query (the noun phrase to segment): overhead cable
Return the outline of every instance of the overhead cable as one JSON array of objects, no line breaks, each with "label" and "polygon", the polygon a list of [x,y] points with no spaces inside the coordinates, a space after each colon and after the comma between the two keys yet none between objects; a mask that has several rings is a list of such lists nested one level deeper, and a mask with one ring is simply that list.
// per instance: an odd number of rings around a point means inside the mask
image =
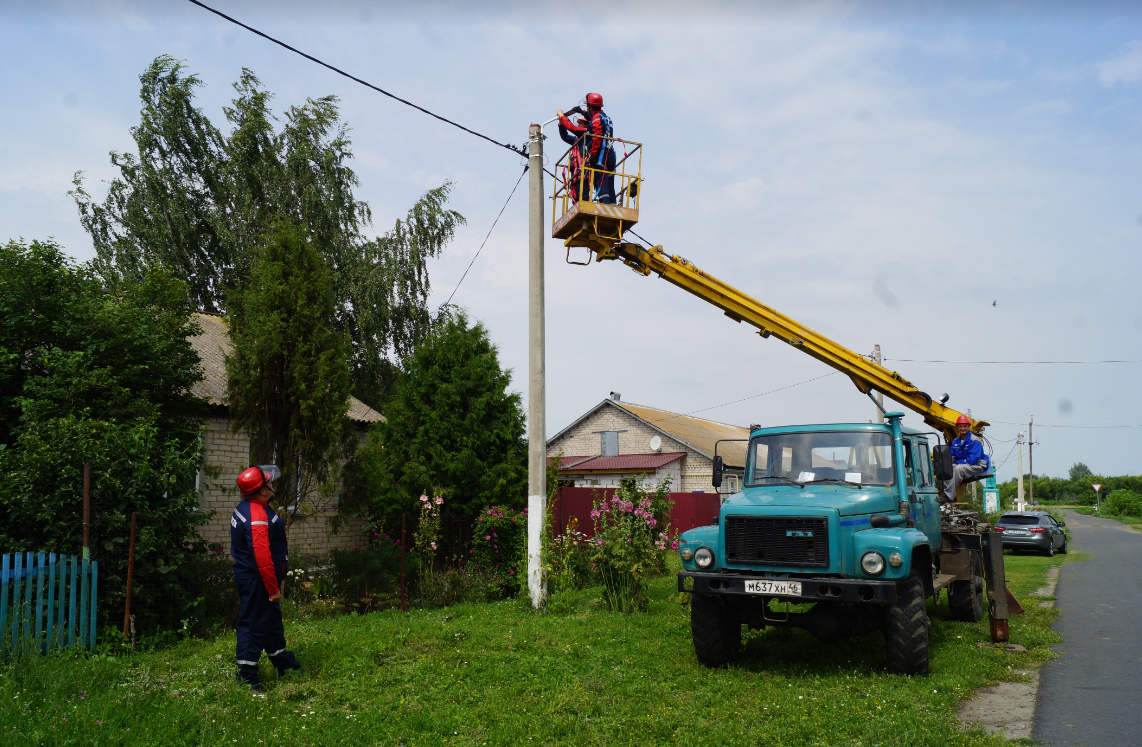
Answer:
[{"label": "overhead cable", "polygon": [[468,266],[454,288],[444,306],[449,305],[456,291],[465,278],[489,238],[491,233],[507,206],[515,192],[528,170],[528,166],[525,165],[521,174],[496,218],[493,222],[484,240]]},{"label": "overhead cable", "polygon": [[500,142],[426,109],[350,74],[311,55],[305,53],[286,43],[241,22],[232,17],[206,5],[198,0],[188,0],[192,3],[222,18],[339,74],[439,120],[515,153],[526,157],[526,152],[523,148]]}]

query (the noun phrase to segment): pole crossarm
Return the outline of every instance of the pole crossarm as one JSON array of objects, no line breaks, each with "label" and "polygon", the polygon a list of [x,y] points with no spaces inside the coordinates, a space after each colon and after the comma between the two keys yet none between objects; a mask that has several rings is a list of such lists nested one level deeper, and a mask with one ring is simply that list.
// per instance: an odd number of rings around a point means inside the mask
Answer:
[{"label": "pole crossarm", "polygon": [[[775,337],[847,375],[863,394],[879,392],[922,416],[928,425],[941,431],[951,440],[956,437],[955,422],[961,413],[938,402],[898,374],[846,348],[699,269],[686,259],[676,255],[667,255],[660,245],[648,248],[625,242],[606,247],[602,241],[591,247],[597,254],[597,260],[618,259],[642,275],[656,274],[661,278],[721,309],[725,315],[738,322],[745,322],[755,327],[763,338]],[[986,421],[971,419],[971,430],[978,435],[989,425]]]}]

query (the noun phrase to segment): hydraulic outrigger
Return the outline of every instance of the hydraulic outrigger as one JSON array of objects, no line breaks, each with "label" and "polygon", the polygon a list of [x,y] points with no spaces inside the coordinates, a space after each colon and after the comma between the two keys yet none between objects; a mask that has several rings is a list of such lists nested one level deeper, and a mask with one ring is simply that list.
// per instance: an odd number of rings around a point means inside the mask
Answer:
[{"label": "hydraulic outrigger", "polygon": [[[613,173],[618,197],[614,205],[572,199],[572,194],[587,194],[585,187],[601,174],[589,167],[570,172],[566,155],[558,161],[553,202],[553,238],[563,239],[570,264],[590,264],[571,261],[571,248],[587,248],[596,261],[618,260],[642,276],[653,274],[722,310],[728,318],[754,326],[762,338],[774,337],[846,374],[863,395],[879,392],[922,416],[924,422],[944,435],[947,445],[956,437],[955,423],[961,413],[937,401],[899,374],[835,342],[705,272],[681,256],[668,254],[659,246],[648,247],[624,240],[625,235],[637,222],[641,185],[641,144],[614,138],[611,144],[624,150]],[[925,588],[933,595],[954,582],[972,578],[973,552],[982,560],[993,641],[1007,641],[1009,612],[1022,613],[1022,609],[1006,586],[1001,543],[977,513],[944,507],[941,512],[943,532],[940,548],[932,548],[940,571]],[[946,445],[935,450],[936,477],[949,478],[950,460]],[[970,428],[977,436],[989,425],[986,421],[972,419]],[[965,486],[961,484],[956,501],[962,499]],[[578,190],[569,189],[578,180]]]}]

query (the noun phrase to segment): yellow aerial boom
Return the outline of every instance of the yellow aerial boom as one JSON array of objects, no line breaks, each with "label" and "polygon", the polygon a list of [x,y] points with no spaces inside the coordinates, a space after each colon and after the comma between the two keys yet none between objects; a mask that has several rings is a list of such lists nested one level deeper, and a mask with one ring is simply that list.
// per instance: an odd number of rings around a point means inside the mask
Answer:
[{"label": "yellow aerial boom", "polygon": [[[555,192],[553,198],[553,237],[563,239],[570,260],[571,247],[584,247],[594,253],[596,261],[619,260],[643,276],[654,274],[719,308],[731,319],[753,325],[763,338],[775,337],[847,375],[861,393],[871,395],[875,390],[921,415],[926,423],[942,432],[949,441],[957,436],[955,424],[961,413],[938,402],[898,374],[848,349],[701,270],[682,257],[667,254],[660,245],[648,248],[623,240],[623,234],[638,222],[638,201],[641,184],[641,144],[614,139],[615,146],[623,146],[624,154],[613,173],[585,167],[573,168],[566,162],[576,145],[557,164]],[[590,195],[589,185],[604,174],[614,175],[616,204],[602,204],[574,197]],[[989,423],[981,420],[971,420],[971,430],[979,435]],[[637,153],[638,159],[634,167],[629,166]]]}]

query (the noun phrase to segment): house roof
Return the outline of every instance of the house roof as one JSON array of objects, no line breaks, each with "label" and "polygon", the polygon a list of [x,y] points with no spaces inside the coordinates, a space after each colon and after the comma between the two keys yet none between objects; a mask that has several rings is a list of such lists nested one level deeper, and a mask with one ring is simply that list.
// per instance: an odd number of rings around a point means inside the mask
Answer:
[{"label": "house roof", "polygon": [[[560,456],[560,470],[578,462],[588,460],[594,458],[593,456]],[[548,456],[548,466],[550,466],[556,457],[552,456]]]},{"label": "house roof", "polygon": [[589,458],[560,469],[560,474],[587,474],[603,472],[650,472],[686,457],[686,452],[653,453],[619,455],[615,456],[601,456]]},{"label": "house roof", "polygon": [[[227,378],[225,368],[225,357],[233,352],[233,347],[229,337],[226,320],[220,315],[197,312],[193,316],[202,329],[202,333],[191,338],[190,342],[201,358],[204,375],[204,379],[193,385],[192,392],[214,405],[227,406]],[[348,417],[355,422],[368,423],[384,420],[383,415],[350,395]]]},{"label": "house roof", "polygon": [[604,407],[615,407],[665,435],[712,459],[716,442],[725,439],[744,439],[739,442],[723,443],[717,446],[717,451],[728,467],[744,468],[748,440],[751,433],[748,428],[675,413],[655,408],[606,399],[548,440],[549,445],[570,431],[587,418]]}]

